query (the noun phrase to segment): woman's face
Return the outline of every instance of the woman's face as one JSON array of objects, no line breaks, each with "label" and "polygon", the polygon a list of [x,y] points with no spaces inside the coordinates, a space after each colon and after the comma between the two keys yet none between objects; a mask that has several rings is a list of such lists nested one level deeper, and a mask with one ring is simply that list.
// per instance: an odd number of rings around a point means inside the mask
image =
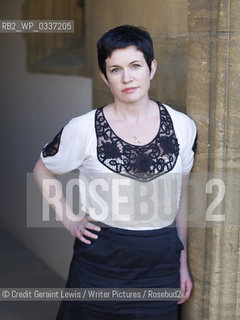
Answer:
[{"label": "woman's face", "polygon": [[156,63],[155,59],[152,63],[151,73],[145,59],[143,53],[134,46],[130,46],[122,49],[117,49],[112,52],[111,57],[106,58],[106,68],[107,80],[102,73],[100,73],[102,78],[109,88],[114,97],[115,102],[119,101],[123,103],[135,103],[139,101],[144,98],[148,97],[148,93],[150,85],[150,81],[153,77],[155,73],[156,69]]}]

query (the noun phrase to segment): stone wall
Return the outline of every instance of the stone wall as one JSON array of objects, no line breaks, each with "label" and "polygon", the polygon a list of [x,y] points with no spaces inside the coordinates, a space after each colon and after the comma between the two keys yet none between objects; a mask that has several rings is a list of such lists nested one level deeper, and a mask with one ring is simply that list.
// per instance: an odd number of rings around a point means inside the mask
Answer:
[{"label": "stone wall", "polygon": [[172,105],[180,110],[184,110],[186,103],[186,83],[187,61],[188,25],[188,3],[184,0],[174,0],[174,6],[172,1],[164,0],[130,0],[103,0],[99,1],[89,0],[86,2],[89,14],[87,18],[89,22],[90,46],[89,52],[93,55],[90,60],[92,65],[94,105],[96,107],[102,105],[112,100],[111,96],[99,75],[96,56],[96,43],[99,37],[109,29],[118,25],[127,24],[132,24],[138,26],[142,26],[148,30],[152,37],[154,42],[156,60],[158,61],[158,70],[152,83],[150,93],[151,97]]},{"label": "stone wall", "polygon": [[[207,320],[240,319],[240,298],[239,294],[240,282],[239,223],[239,209],[240,205],[239,196],[239,139],[240,133],[239,124],[239,105],[240,101],[239,82],[240,78],[239,69],[240,62],[239,55],[240,38],[239,29],[239,13],[240,5],[239,1],[198,1],[190,0],[188,25],[189,35],[187,81],[187,113],[193,117],[198,127],[198,151],[194,171],[195,175],[206,175],[206,182],[212,180],[215,187],[212,194],[207,194],[203,197],[200,216],[204,217],[204,215],[218,196],[225,195],[212,213],[210,221],[202,220],[201,226],[190,229],[189,240],[190,247],[189,258],[195,286],[193,294],[189,302],[183,306],[183,319],[197,320],[202,319]],[[201,187],[205,187],[203,179]],[[222,185],[218,184],[222,181]]]}]

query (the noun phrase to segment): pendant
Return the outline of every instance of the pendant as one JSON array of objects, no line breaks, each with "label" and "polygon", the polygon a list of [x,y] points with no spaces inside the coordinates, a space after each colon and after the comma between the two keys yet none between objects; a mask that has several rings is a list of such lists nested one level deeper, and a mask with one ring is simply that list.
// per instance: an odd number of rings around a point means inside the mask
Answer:
[{"label": "pendant", "polygon": [[137,140],[139,139],[135,136],[134,135],[134,140],[136,144],[141,144],[140,140]]}]

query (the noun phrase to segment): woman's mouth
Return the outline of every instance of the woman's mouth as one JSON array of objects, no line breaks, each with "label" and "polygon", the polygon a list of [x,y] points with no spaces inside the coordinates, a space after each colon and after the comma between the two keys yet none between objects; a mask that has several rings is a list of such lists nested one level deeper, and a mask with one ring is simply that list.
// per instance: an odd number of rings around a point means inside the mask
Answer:
[{"label": "woman's mouth", "polygon": [[138,88],[139,87],[128,87],[130,88],[126,88],[122,90],[122,92],[127,93],[131,93],[135,92]]}]

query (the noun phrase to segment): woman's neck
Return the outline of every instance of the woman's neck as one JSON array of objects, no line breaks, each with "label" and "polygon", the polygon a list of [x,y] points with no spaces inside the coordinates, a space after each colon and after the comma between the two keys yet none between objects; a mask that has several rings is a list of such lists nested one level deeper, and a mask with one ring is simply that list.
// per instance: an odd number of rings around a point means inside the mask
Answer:
[{"label": "woman's neck", "polygon": [[152,112],[154,108],[154,102],[152,101],[147,97],[146,99],[136,102],[137,103],[126,104],[116,101],[112,104],[112,111],[117,118],[119,119],[126,120],[129,122],[139,122],[146,119],[146,117],[150,115]]}]

